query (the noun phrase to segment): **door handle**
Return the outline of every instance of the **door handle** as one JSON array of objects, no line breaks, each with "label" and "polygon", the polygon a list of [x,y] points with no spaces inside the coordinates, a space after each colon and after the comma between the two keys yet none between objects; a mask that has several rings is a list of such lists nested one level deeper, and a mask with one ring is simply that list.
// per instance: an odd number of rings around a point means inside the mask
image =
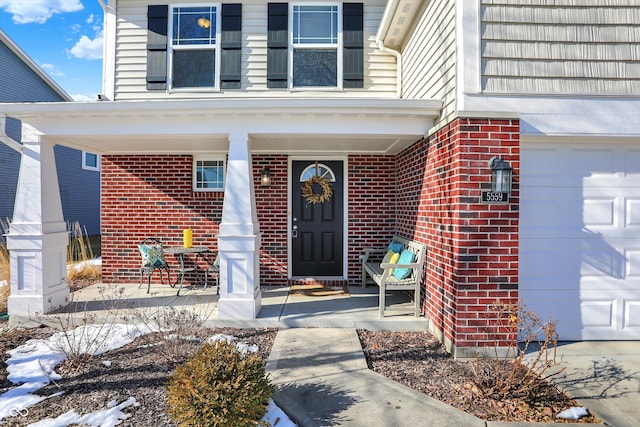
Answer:
[{"label": "door handle", "polygon": [[292,238],[297,238],[298,234],[298,230],[297,229],[293,229],[295,230],[292,230],[291,235]]}]

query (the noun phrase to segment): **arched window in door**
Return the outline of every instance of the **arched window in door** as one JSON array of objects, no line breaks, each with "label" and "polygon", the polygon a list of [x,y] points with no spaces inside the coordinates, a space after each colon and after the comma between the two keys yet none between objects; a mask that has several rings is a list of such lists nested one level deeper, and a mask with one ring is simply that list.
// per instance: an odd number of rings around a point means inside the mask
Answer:
[{"label": "arched window in door", "polygon": [[322,178],[324,178],[331,182],[336,182],[335,175],[331,168],[323,164],[319,163],[310,165],[305,168],[300,175],[300,182],[305,182],[311,178],[316,175]]}]

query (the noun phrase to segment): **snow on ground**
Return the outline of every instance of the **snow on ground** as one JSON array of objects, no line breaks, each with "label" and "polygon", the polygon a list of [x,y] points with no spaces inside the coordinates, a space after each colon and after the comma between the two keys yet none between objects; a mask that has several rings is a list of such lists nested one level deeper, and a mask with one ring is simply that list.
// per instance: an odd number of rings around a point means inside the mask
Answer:
[{"label": "snow on ground", "polygon": [[[61,379],[60,375],[55,372],[55,368],[66,359],[65,352],[83,350],[82,352],[95,355],[119,348],[131,342],[136,338],[152,331],[130,325],[118,324],[107,327],[100,325],[88,325],[77,328],[71,333],[57,332],[47,339],[32,340],[8,352],[11,356],[7,362],[8,380],[18,385],[0,396],[0,425],[3,418],[19,416],[31,406],[63,392],[48,396],[39,396],[34,393],[54,380]],[[30,426],[36,427],[63,427],[71,425],[80,425],[94,427],[109,427],[118,425],[122,421],[132,415],[122,412],[125,408],[138,406],[136,399],[132,397],[120,403],[114,401],[109,403],[106,409],[82,415],[73,410],[53,419],[44,419]],[[272,426],[285,427],[297,427],[271,399],[264,420],[269,422]],[[255,347],[240,342],[236,344],[240,351],[248,352],[258,351]],[[210,339],[231,341],[236,338],[226,335],[217,335]],[[100,346],[91,345],[87,346],[87,341],[99,342]],[[92,339],[83,341],[82,337],[92,337]]]}]

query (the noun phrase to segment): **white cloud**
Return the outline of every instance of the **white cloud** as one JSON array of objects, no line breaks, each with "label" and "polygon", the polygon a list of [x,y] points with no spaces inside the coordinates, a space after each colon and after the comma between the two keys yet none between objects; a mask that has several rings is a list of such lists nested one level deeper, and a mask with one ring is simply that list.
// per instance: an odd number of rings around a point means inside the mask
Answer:
[{"label": "white cloud", "polygon": [[65,75],[62,71],[58,69],[55,65],[51,64],[40,64],[40,67],[47,72],[50,76],[55,77],[64,77]]},{"label": "white cloud", "polygon": [[93,95],[77,94],[73,94],[75,95],[71,95],[71,97],[74,101],[81,102],[89,102],[96,101],[97,99],[97,94]]},{"label": "white cloud", "polygon": [[95,17],[93,13],[91,14],[90,14],[86,21],[87,24],[91,24],[95,21]]},{"label": "white cloud", "polygon": [[80,59],[102,59],[103,53],[103,33],[99,32],[93,40],[84,34],[68,52],[70,56]]},{"label": "white cloud", "polygon": [[80,0],[0,0],[0,8],[5,10],[7,13],[12,14],[13,21],[17,24],[38,23],[40,24],[44,23],[55,14],[80,11],[84,8]]}]

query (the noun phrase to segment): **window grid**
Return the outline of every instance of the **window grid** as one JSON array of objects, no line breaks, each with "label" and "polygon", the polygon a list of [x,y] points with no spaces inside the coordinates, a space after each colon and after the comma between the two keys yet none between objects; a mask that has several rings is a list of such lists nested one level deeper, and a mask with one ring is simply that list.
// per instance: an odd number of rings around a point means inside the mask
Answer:
[{"label": "window grid", "polygon": [[201,159],[194,159],[194,191],[222,191],[224,188],[224,177],[225,173],[223,160]]},{"label": "window grid", "polygon": [[[176,7],[173,11],[173,20],[174,24],[173,31],[172,44],[175,46],[196,45],[200,48],[204,45],[216,45],[216,20],[217,10],[216,6],[210,6],[208,7]],[[186,22],[197,23],[199,19],[207,19],[210,27],[197,29],[194,31],[206,32],[207,36],[202,36],[198,37],[195,33],[192,37],[181,37],[184,28],[185,33],[190,29],[186,26]]]},{"label": "window grid", "polygon": [[[332,6],[293,6],[293,44],[297,47],[304,47],[304,45],[325,46],[338,46],[338,22],[339,14],[338,7],[334,5]],[[309,25],[310,23],[303,18],[314,15],[320,16],[329,14],[329,23],[328,34],[315,36],[303,35],[304,24]]]},{"label": "window grid", "polygon": [[[175,6],[171,9],[170,48],[169,72],[168,77],[171,90],[218,90],[219,84],[219,66],[220,58],[218,46],[220,27],[220,4],[212,4],[207,6],[197,5],[187,5]],[[199,18],[207,18],[209,28],[202,28],[198,22]],[[185,26],[188,22],[191,28]]]},{"label": "window grid", "polygon": [[[290,11],[290,49],[289,88],[293,90],[297,89],[326,90],[327,88],[342,89],[342,80],[341,17],[342,11],[340,5],[332,3],[330,4],[316,4],[292,5]],[[315,31],[309,31],[305,33],[304,28],[309,25],[316,25]],[[322,15],[328,15],[328,19],[316,19]],[[315,19],[305,19],[305,17],[315,16]]]}]

